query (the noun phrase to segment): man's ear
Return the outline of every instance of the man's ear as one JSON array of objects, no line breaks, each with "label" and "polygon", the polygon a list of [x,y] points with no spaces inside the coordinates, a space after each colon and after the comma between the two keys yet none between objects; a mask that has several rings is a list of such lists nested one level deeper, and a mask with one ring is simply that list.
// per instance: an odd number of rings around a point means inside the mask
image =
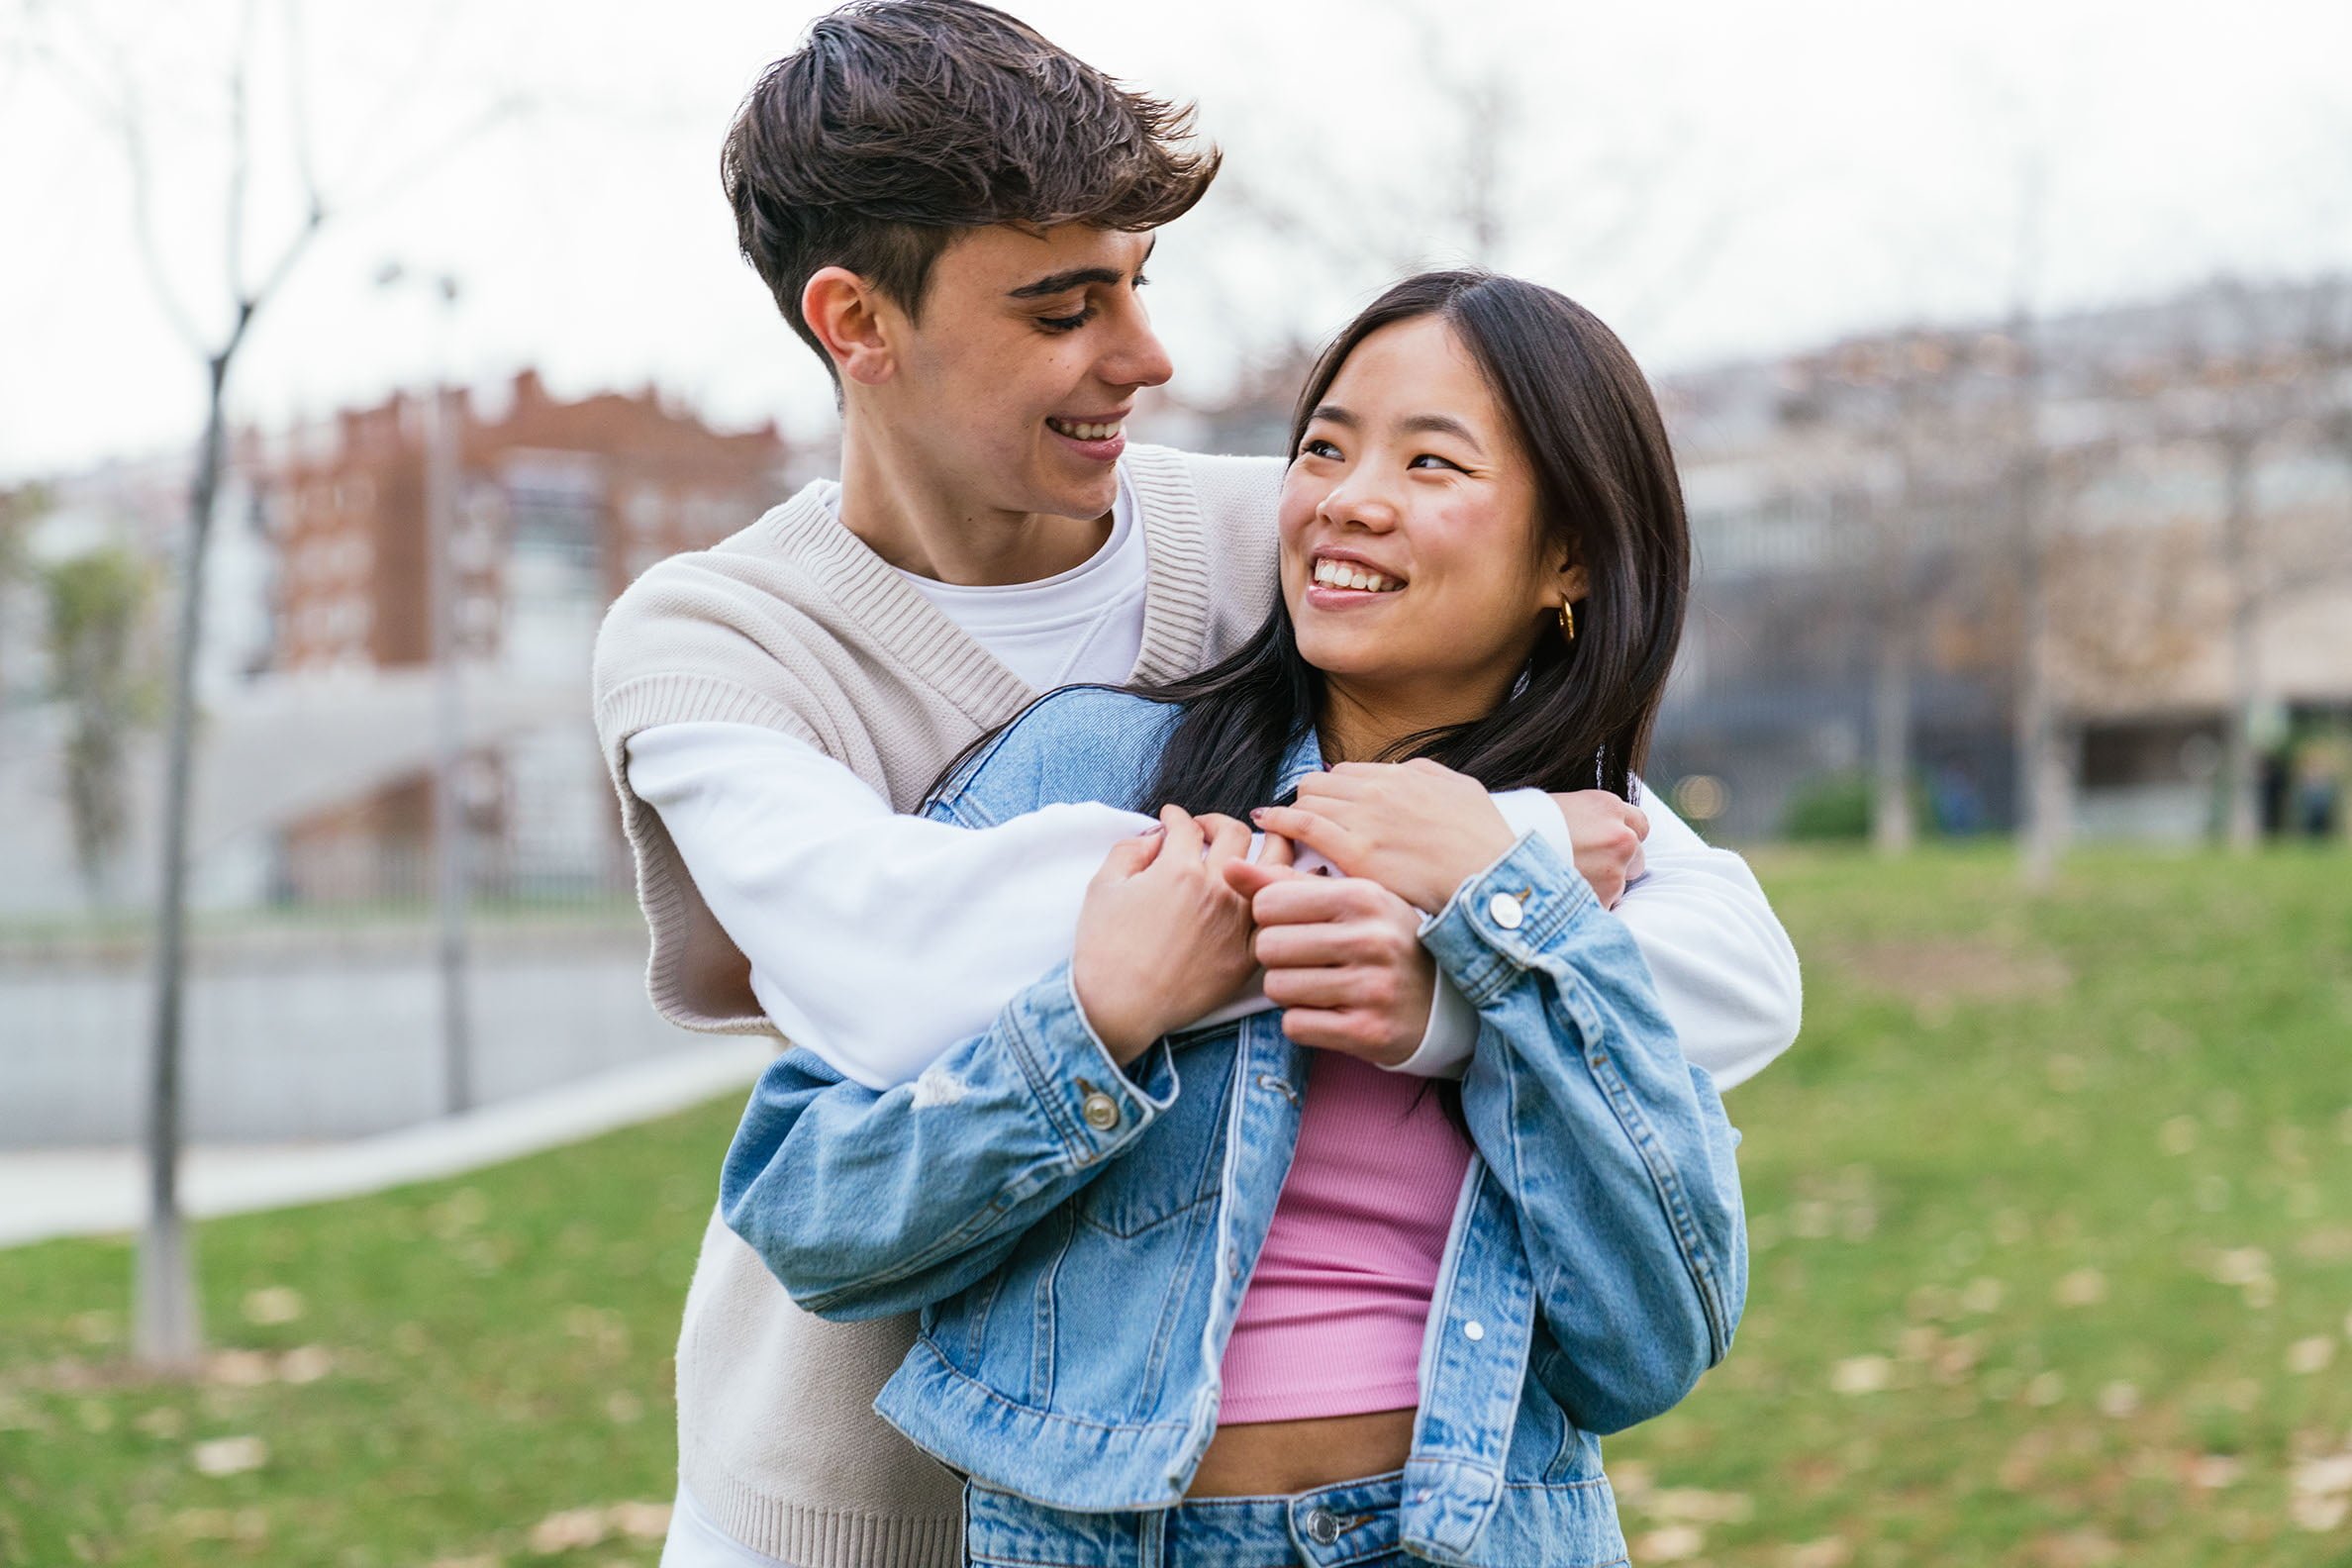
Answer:
[{"label": "man's ear", "polygon": [[800,302],[803,319],[833,363],[840,378],[875,385],[890,378],[896,366],[884,322],[884,303],[871,284],[848,269],[835,265],[818,269],[803,287]]}]

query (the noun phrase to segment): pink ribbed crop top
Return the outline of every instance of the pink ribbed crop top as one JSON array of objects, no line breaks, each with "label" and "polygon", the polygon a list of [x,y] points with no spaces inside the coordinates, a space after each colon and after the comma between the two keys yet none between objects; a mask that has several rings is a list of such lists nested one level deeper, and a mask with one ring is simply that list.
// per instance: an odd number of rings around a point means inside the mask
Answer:
[{"label": "pink ribbed crop top", "polygon": [[1221,1422],[1237,1423],[1361,1414],[1418,1405],[1418,1366],[1428,1311],[1471,1149],[1427,1078],[1387,1072],[1335,1052],[1315,1055],[1294,1158],[1223,1360]]}]

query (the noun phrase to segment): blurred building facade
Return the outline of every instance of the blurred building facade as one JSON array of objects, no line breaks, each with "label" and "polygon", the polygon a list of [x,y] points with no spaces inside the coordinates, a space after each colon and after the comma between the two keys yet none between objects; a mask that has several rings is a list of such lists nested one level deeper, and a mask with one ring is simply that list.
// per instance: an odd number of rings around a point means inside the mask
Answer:
[{"label": "blurred building facade", "polygon": [[[2222,760],[2234,714],[2243,709],[2259,754],[2261,816],[2272,831],[2309,826],[2311,796],[2296,785],[2352,726],[2352,289],[2333,281],[2258,289],[2219,284],[2149,304],[1977,330],[1912,332],[1856,339],[1802,357],[1668,379],[1660,389],[1678,438],[1698,567],[1692,616],[1653,769],[1664,780],[1704,775],[1732,834],[1758,837],[1786,826],[1795,794],[1902,756],[1927,823],[1954,833],[2015,824],[2017,704],[2030,677],[2047,682],[2078,833],[2184,841],[2217,830],[2225,813]],[[2341,827],[2343,779],[2332,780],[2328,826]],[[1891,753],[1879,746],[1888,726],[1903,731]]]},{"label": "blurred building facade", "polygon": [[[455,582],[453,643],[470,679],[578,683],[585,715],[587,671],[596,629],[605,608],[637,574],[667,554],[708,546],[746,526],[780,498],[787,448],[773,426],[723,434],[650,390],[558,400],[528,370],[516,378],[504,410],[486,412],[456,393],[451,565]],[[277,551],[272,666],[283,672],[404,669],[431,661],[432,600],[428,516],[427,403],[405,395],[257,450],[258,488]],[[484,886],[521,896],[628,886],[628,865],[592,731],[584,723],[539,731],[468,755],[463,786],[475,875]],[[429,886],[434,780],[421,774],[287,826],[280,836],[277,897],[298,900],[417,897]]]},{"label": "blurred building facade", "polygon": [[[2293,286],[2212,285],[2160,301],[2040,320],[1861,336],[1813,352],[1657,378],[1682,473],[1694,547],[1694,597],[1647,776],[1719,834],[1750,839],[1781,833],[1824,797],[1866,810],[1869,773],[1893,758],[1926,827],[1959,833],[2014,827],[2019,813],[2018,708],[2029,675],[2046,681],[2078,832],[2182,840],[2213,831],[2231,712],[2251,710],[2269,826],[2347,825],[2338,735],[2352,735],[2352,284],[2328,279]],[[1155,438],[1228,450],[1279,451],[1310,351],[1298,350],[1210,406],[1162,405],[1151,413]]]}]

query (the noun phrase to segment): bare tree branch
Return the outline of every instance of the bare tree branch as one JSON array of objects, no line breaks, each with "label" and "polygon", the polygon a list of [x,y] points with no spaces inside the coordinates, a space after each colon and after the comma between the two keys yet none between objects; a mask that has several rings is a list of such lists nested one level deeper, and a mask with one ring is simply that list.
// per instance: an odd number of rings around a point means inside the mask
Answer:
[{"label": "bare tree branch", "polygon": [[232,294],[242,296],[245,286],[243,250],[245,225],[245,208],[250,160],[248,132],[247,65],[251,50],[254,17],[254,0],[244,0],[240,12],[236,46],[228,87],[230,153],[225,229],[226,250],[226,275]]}]

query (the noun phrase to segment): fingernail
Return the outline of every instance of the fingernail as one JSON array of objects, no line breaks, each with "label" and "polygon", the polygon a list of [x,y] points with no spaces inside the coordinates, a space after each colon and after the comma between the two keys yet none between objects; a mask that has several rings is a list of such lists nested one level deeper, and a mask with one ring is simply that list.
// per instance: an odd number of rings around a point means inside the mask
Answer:
[{"label": "fingernail", "polygon": [[1138,835],[1147,837],[1161,834],[1166,831],[1163,824],[1155,823],[1140,831]]},{"label": "fingernail", "polygon": [[1251,821],[1256,822],[1261,820],[1265,814],[1265,808],[1252,808],[1248,814]]}]

